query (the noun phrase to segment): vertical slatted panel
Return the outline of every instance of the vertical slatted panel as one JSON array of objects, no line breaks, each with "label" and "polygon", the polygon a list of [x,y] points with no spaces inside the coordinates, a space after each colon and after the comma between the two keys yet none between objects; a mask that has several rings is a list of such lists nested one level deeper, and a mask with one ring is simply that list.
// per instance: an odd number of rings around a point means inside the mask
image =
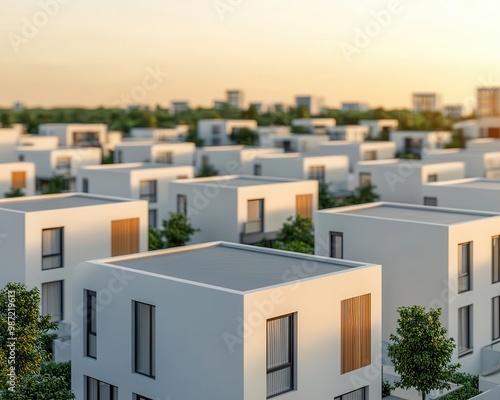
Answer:
[{"label": "vertical slatted panel", "polygon": [[344,300],[341,303],[341,373],[343,374],[363,367],[371,364],[371,294],[364,295]]},{"label": "vertical slatted panel", "polygon": [[112,221],[112,243],[111,256],[117,256],[135,253],[139,252],[139,218],[131,218],[133,219],[128,219]]},{"label": "vertical slatted panel", "polygon": [[312,218],[312,194],[309,194],[305,195],[297,195],[296,198],[296,214],[302,217],[308,218]]},{"label": "vertical slatted panel", "polygon": [[24,171],[13,171],[12,174],[12,189],[22,189],[26,187],[26,172]]}]

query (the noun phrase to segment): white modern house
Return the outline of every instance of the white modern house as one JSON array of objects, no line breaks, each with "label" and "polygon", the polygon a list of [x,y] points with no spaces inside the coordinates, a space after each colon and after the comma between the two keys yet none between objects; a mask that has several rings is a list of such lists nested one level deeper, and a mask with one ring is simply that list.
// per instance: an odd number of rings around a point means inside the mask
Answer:
[{"label": "white modern house", "polygon": [[352,142],[363,142],[369,135],[370,127],[365,125],[341,125],[343,126],[338,126],[328,129],[328,133],[331,140],[338,140]]},{"label": "white modern house", "polygon": [[345,155],[349,157],[349,164],[350,172],[353,172],[357,163],[361,161],[366,161],[386,159],[390,159],[394,158],[396,151],[396,146],[394,142],[386,141],[349,142],[345,141],[332,141],[321,143],[313,152],[313,154],[326,156],[329,155]]},{"label": "white modern house", "polygon": [[39,127],[39,136],[55,136],[59,138],[59,146],[80,147],[103,147],[107,141],[107,125],[103,124],[82,124],[78,123],[72,124],[57,123],[53,124],[41,124]]},{"label": "white modern house", "polygon": [[6,128],[0,128],[0,162],[12,162],[16,161],[16,149],[18,142],[24,131],[24,127],[20,124],[13,124],[12,127]]},{"label": "white modern house", "polygon": [[102,153],[101,149],[96,147],[68,148],[59,147],[54,149],[39,149],[28,146],[21,146],[17,148],[18,160],[34,163],[36,167],[36,178],[37,192],[43,192],[47,189],[49,181],[56,176],[60,176],[63,178],[65,191],[75,191],[75,181],[78,168],[85,166],[96,165],[101,164],[102,158]]},{"label": "white modern house", "polygon": [[325,134],[299,134],[295,133],[287,135],[280,133],[276,134],[270,134],[265,136],[265,140],[261,139],[259,143],[261,147],[267,147],[283,149],[284,152],[296,152],[305,153],[314,151],[324,142],[329,141],[329,136]]},{"label": "white modern house", "polygon": [[421,157],[422,153],[445,148],[445,146],[451,142],[452,138],[452,133],[449,131],[393,131],[390,135],[390,140],[396,143],[397,152],[403,154],[412,154]]},{"label": "white modern house", "polygon": [[422,204],[444,207],[479,210],[494,212],[500,212],[500,179],[471,178],[460,179],[443,182],[428,183],[423,186],[422,200]]},{"label": "white modern house", "polygon": [[395,332],[398,318],[397,307],[417,305],[442,309],[441,322],[456,343],[452,361],[461,363],[463,371],[475,374],[481,372],[481,349],[500,339],[500,214],[477,211],[387,203],[372,203],[368,204],[317,211],[315,221],[315,254],[363,261],[369,260],[382,265],[383,284],[382,333],[383,341],[388,343],[390,334]]},{"label": "white modern house", "polygon": [[467,140],[466,145],[467,151],[490,152],[495,152],[500,151],[500,139],[488,138],[479,138],[477,139]]},{"label": "white modern house", "polygon": [[41,136],[37,134],[24,134],[18,138],[17,146],[28,147],[35,149],[56,149],[59,145],[59,138],[56,136]]},{"label": "white modern house", "polygon": [[257,176],[280,177],[284,178],[317,180],[319,183],[328,185],[330,191],[337,192],[347,191],[347,187],[349,168],[349,160],[347,156],[316,156],[304,155],[297,153],[288,153],[284,154],[274,154],[262,155],[255,158],[253,166],[253,174]]},{"label": "white modern house", "polygon": [[152,162],[155,163],[179,165],[193,165],[195,152],[195,144],[190,142],[172,143],[149,141],[132,141],[128,142],[123,142],[115,146],[114,161],[118,163]]},{"label": "white modern house", "polygon": [[490,152],[486,151],[472,150],[467,150],[450,149],[446,150],[438,150],[430,152],[423,152],[423,159],[428,161],[439,162],[461,161],[465,163],[465,177],[477,177],[496,178],[500,177],[500,152],[494,149]]},{"label": "white modern house", "polygon": [[394,159],[390,160],[369,161],[359,162],[355,168],[355,187],[362,187],[370,184],[376,187],[374,191],[380,196],[380,201],[416,204],[422,204],[423,189],[423,185],[428,182],[438,182],[456,179],[460,179],[465,177],[465,167],[463,162],[436,163],[428,162],[423,162],[419,160],[404,160]]},{"label": "white modern house", "polygon": [[234,120],[214,119],[198,120],[198,138],[202,140],[205,146],[230,145],[234,143],[231,140],[230,135],[237,132],[242,129],[247,129],[254,132],[257,127],[257,121],[253,120]]},{"label": "white modern house", "polygon": [[14,191],[19,190],[26,196],[31,196],[35,195],[35,166],[33,163],[25,162],[14,162],[12,163],[0,163],[0,198],[5,197],[5,195]]},{"label": "white modern house", "polygon": [[198,148],[196,152],[196,161],[195,163],[198,173],[206,166],[211,166],[217,170],[219,175],[225,175],[244,174],[251,175],[254,171],[254,159],[265,154],[276,154],[283,153],[283,149],[271,148],[248,147],[239,145],[231,146],[215,146]]},{"label": "white modern house", "polygon": [[149,140],[175,142],[178,141],[184,141],[186,136],[189,131],[189,125],[179,125],[174,128],[133,128],[130,130],[129,137],[133,138]]},{"label": "white modern house", "polygon": [[398,129],[399,125],[399,121],[395,119],[380,119],[376,120],[360,120],[358,125],[369,126],[369,136],[376,138],[384,137],[384,136],[388,139],[390,136],[390,132]]},{"label": "white modern house", "polygon": [[[1,239],[0,252],[0,259],[9,261],[3,263],[0,278],[0,288],[11,282],[25,283],[29,288],[36,287],[41,291],[41,311],[43,315],[50,315],[52,321],[60,324],[60,337],[67,337],[72,313],[71,296],[73,289],[68,281],[73,273],[74,267],[85,260],[148,251],[147,202],[113,197],[79,194],[60,194],[0,200]],[[60,346],[56,346],[56,358],[69,356],[68,347],[59,342]]]},{"label": "white modern house", "polygon": [[161,226],[163,220],[168,219],[167,203],[168,199],[169,182],[178,179],[193,179],[195,169],[191,166],[179,166],[149,163],[131,163],[129,164],[112,164],[86,167],[80,168],[77,175],[76,190],[80,192],[103,195],[116,196],[127,198],[144,200],[148,201],[149,211],[149,227],[157,228]]},{"label": "white modern house", "polygon": [[289,217],[301,216],[311,218],[318,205],[318,182],[314,180],[299,180],[243,175],[229,175],[215,177],[191,179],[171,182],[169,186],[168,211],[180,213],[187,215],[193,227],[200,230],[192,236],[191,243],[199,243],[216,240],[253,244],[264,240],[272,240]]},{"label": "white modern house", "polygon": [[[328,130],[336,126],[336,120],[333,118],[298,118],[292,120],[291,123],[292,129],[297,128],[301,129],[313,134],[327,134]],[[305,133],[304,131],[299,133]]]},{"label": "white modern house", "polygon": [[460,121],[454,124],[453,127],[454,130],[461,131],[464,135],[466,139],[474,139],[479,138],[481,137],[479,124],[477,120],[463,120],[465,121]]},{"label": "white modern house", "polygon": [[[73,273],[73,304],[81,304],[73,313],[73,328],[82,334],[72,344],[72,388],[78,400],[128,399],[143,400],[157,399],[252,400],[279,398],[294,400],[356,400],[381,398],[381,370],[377,362],[381,349],[381,267],[375,265],[222,242],[204,244],[123,257],[108,258],[84,262]],[[112,292],[109,283],[116,276],[124,277],[124,283]]]}]

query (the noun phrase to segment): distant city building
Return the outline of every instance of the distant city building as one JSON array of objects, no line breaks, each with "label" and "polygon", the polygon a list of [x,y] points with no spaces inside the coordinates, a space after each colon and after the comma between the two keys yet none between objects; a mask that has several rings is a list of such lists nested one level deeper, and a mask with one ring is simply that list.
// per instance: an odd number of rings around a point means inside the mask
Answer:
[{"label": "distant city building", "polygon": [[214,119],[198,120],[198,135],[199,139],[203,140],[203,144],[206,146],[212,146],[229,145],[233,144],[231,140],[230,135],[243,128],[253,131],[257,128],[257,121],[253,120],[234,120]]},{"label": "distant city building", "polygon": [[302,107],[306,108],[311,116],[321,114],[324,109],[324,98],[322,97],[307,95],[299,95],[301,96],[296,96],[295,101],[297,108]]},{"label": "distant city building", "polygon": [[19,112],[24,110],[25,109],[25,105],[23,103],[19,102],[15,102],[13,106],[13,111]]},{"label": "distant city building", "polygon": [[227,90],[226,95],[227,93],[227,103],[229,107],[229,108],[238,109],[242,109],[245,107],[244,102],[244,95],[243,91],[239,90]]},{"label": "distant city building", "polygon": [[218,100],[214,100],[214,109],[222,109],[227,106],[227,102],[226,101]]},{"label": "distant city building", "polygon": [[190,110],[189,103],[188,101],[172,101],[171,103],[170,112],[171,114],[175,114],[189,111]]},{"label": "distant city building", "polygon": [[259,114],[265,112],[264,107],[262,102],[251,102],[249,106],[250,107],[255,107],[255,108]]},{"label": "distant city building", "polygon": [[440,107],[440,100],[439,96],[435,93],[413,93],[413,111],[417,113],[422,112],[434,112],[439,111]]},{"label": "distant city building", "polygon": [[39,127],[39,136],[57,136],[59,139],[59,146],[82,147],[100,147],[105,145],[107,141],[107,125],[103,124],[81,124],[77,123],[73,124],[55,123],[51,124],[41,124]]},{"label": "distant city building", "polygon": [[451,104],[447,105],[444,105],[443,108],[442,113],[444,117],[455,119],[459,119],[463,117],[463,105],[459,104]]},{"label": "distant city building", "polygon": [[343,102],[341,105],[341,110],[345,112],[365,112],[369,110],[369,106],[367,103],[361,102]]},{"label": "distant city building", "polygon": [[341,140],[351,142],[363,142],[369,135],[370,127],[366,125],[343,125],[341,126],[336,126],[328,129],[328,133],[331,140]]},{"label": "distant city building", "polygon": [[479,118],[492,117],[500,117],[500,88],[477,88],[477,115]]},{"label": "distant city building", "polygon": [[452,132],[448,131],[394,131],[390,133],[390,140],[396,144],[397,152],[403,154],[412,154],[420,158],[423,154],[423,153],[445,148],[445,146],[451,142],[452,138]]}]

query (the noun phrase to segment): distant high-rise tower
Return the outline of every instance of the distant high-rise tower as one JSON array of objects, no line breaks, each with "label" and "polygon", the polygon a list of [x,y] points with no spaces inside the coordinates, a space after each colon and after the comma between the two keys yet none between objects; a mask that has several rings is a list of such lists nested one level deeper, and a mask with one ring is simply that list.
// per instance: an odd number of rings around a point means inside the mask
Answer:
[{"label": "distant high-rise tower", "polygon": [[439,96],[435,93],[413,93],[413,111],[418,113],[419,112],[435,112],[440,110],[440,100]]},{"label": "distant high-rise tower", "polygon": [[324,98],[322,97],[306,95],[302,95],[300,96],[296,96],[295,100],[297,108],[301,107],[305,107],[308,111],[311,116],[317,115],[321,114],[324,108]]},{"label": "distant high-rise tower", "polygon": [[187,101],[173,101],[171,102],[170,113],[173,114],[180,113],[189,111],[190,107],[189,106],[189,102]]},{"label": "distant high-rise tower", "polygon": [[342,102],[341,106],[341,110],[345,112],[365,112],[369,110],[369,106],[367,103],[361,102]]},{"label": "distant high-rise tower", "polygon": [[244,95],[243,91],[239,90],[227,90],[227,103],[230,108],[239,109],[243,109],[244,107]]},{"label": "distant high-rise tower", "polygon": [[500,88],[478,88],[477,93],[477,115],[479,118],[492,117],[496,117],[500,116]]}]

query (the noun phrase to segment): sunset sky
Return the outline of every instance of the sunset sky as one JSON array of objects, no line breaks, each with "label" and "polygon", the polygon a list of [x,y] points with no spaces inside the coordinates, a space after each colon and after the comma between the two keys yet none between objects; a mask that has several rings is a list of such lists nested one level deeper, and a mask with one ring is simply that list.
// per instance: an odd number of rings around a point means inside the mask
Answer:
[{"label": "sunset sky", "polygon": [[[48,18],[43,6],[58,0],[3,0],[0,18],[0,107],[10,107],[17,100],[29,106],[109,106],[146,93],[145,98],[135,102],[168,106],[171,100],[189,100],[192,106],[211,106],[213,99],[224,99],[226,89],[237,88],[245,91],[247,101],[282,102],[291,104],[296,94],[323,95],[329,106],[336,107],[343,101],[366,101],[372,106],[409,107],[413,91],[434,91],[442,94],[444,103],[468,103],[479,85],[500,85],[500,50],[498,45],[500,4],[497,0],[385,0],[176,0],[60,0],[58,8]],[[357,29],[374,28],[375,35],[348,62],[340,46],[354,45]],[[376,33],[377,23],[373,13],[388,9],[394,1],[398,12],[390,14],[390,21]],[[145,77],[154,69],[168,73],[146,89],[141,89]],[[26,22],[35,20],[38,32],[30,31]]]}]

